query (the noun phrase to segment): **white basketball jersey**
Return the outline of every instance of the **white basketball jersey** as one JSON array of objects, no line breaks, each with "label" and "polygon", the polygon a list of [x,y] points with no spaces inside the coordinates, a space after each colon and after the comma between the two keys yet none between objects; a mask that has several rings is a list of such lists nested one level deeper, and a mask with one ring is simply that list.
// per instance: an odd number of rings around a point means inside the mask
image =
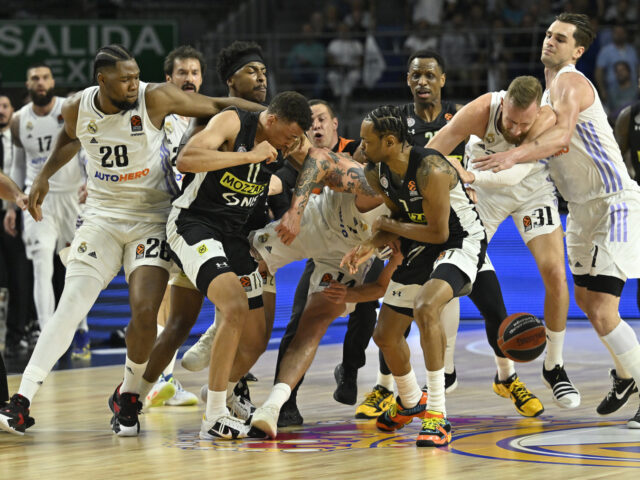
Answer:
[{"label": "white basketball jersey", "polygon": [[[471,159],[495,153],[507,151],[517,146],[508,142],[500,131],[499,126],[502,110],[502,101],[505,97],[507,92],[503,90],[499,92],[492,92],[491,97],[490,114],[486,131],[482,139],[472,135],[465,148],[465,165],[470,172],[478,171]],[[531,197],[532,193],[539,193],[542,188],[553,194],[555,188],[549,178],[549,171],[545,161],[537,161],[532,169],[529,165],[517,165],[511,168],[531,169],[519,184],[510,187],[500,186],[482,186],[474,184],[472,186],[478,193],[479,199],[484,202],[493,198],[499,200],[496,196],[522,202]]]},{"label": "white basketball jersey", "polygon": [[334,191],[324,186],[323,193],[311,196],[307,210],[316,210],[318,215],[310,213],[310,218],[320,218],[330,230],[340,235],[349,243],[355,245],[365,242],[372,236],[371,227],[376,218],[382,215],[389,215],[389,210],[384,203],[365,213],[360,212],[355,204],[355,194]]},{"label": "white basketball jersey", "polygon": [[166,145],[164,132],[153,125],[147,113],[145,98],[146,83],[140,82],[137,107],[133,109],[108,115],[96,109],[95,99],[99,90],[98,85],[83,90],[77,120],[76,134],[85,150],[87,159],[88,195],[85,216],[97,211],[102,215],[131,221],[156,222],[166,222],[172,199],[178,192]]},{"label": "white basketball jersey", "polygon": [[[40,116],[35,113],[31,102],[19,109],[19,133],[20,141],[24,149],[26,165],[25,172],[25,187],[29,190],[35,178],[40,172],[56,142],[58,135],[64,124],[61,112],[64,97],[54,97],[54,105],[51,111],[45,116]],[[76,156],[49,178],[49,187],[51,192],[66,192],[77,191],[84,182],[83,166],[78,158]]]},{"label": "white basketball jersey", "polygon": [[[569,147],[558,152],[549,159],[551,175],[560,193],[569,203],[583,203],[593,199],[606,197],[620,193],[623,189],[638,190],[638,186],[629,176],[611,127],[596,90],[587,78],[595,97],[593,104],[579,113],[576,126],[571,138]],[[576,73],[584,76],[573,64],[562,68],[557,74],[555,78],[564,73]],[[549,105],[553,108],[550,97],[550,90],[545,90],[542,105]]]},{"label": "white basketball jersey", "polygon": [[181,139],[188,127],[189,123],[189,119],[176,114],[169,114],[164,121],[164,129],[166,140],[167,148],[170,153],[171,164],[173,168],[176,182],[179,188],[181,187],[182,181],[184,174],[178,171],[176,167],[177,154]]}]

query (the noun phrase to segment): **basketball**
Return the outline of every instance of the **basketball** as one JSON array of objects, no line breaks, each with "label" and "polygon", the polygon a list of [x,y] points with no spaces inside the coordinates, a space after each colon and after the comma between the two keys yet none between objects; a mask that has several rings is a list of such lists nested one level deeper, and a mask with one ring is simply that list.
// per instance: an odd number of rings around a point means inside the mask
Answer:
[{"label": "basketball", "polygon": [[505,318],[501,324],[498,335],[498,345],[505,356],[517,362],[527,362],[536,358],[544,351],[546,344],[546,334],[545,327],[542,321],[533,315],[526,313],[516,313]]}]

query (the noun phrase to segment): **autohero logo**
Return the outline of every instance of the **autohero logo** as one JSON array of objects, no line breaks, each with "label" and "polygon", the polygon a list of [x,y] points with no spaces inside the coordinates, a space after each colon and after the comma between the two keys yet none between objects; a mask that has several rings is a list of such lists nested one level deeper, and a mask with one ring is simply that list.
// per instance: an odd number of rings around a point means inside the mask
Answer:
[{"label": "autohero logo", "polygon": [[109,174],[105,172],[96,171],[94,177],[99,180],[113,183],[130,181],[145,177],[150,173],[150,168],[146,168],[143,170],[122,174]]}]

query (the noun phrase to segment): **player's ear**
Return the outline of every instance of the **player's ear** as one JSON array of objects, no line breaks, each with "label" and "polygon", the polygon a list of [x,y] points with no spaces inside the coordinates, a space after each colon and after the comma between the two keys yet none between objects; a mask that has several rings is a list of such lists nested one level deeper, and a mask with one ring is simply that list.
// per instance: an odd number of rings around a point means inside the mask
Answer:
[{"label": "player's ear", "polygon": [[444,86],[446,83],[446,74],[444,73],[443,72],[440,78],[440,88],[444,87]]}]

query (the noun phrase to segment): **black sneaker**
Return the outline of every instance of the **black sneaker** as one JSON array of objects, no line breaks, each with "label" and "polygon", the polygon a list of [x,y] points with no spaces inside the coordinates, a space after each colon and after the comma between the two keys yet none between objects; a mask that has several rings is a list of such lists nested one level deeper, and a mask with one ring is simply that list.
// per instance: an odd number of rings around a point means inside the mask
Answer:
[{"label": "black sneaker", "polygon": [[26,429],[29,428],[35,424],[35,420],[29,416],[29,411],[30,401],[25,397],[15,393],[11,398],[9,403],[0,410],[0,429],[12,434],[19,435],[24,435]]},{"label": "black sneaker", "polygon": [[629,428],[636,429],[640,429],[640,407],[639,407],[634,417],[627,422],[628,429]]},{"label": "black sneaker", "polygon": [[625,405],[629,399],[631,395],[638,392],[637,386],[633,378],[627,379],[623,379],[618,377],[615,369],[611,369],[609,373],[613,383],[612,388],[598,406],[596,410],[599,415],[607,415],[615,412]]},{"label": "black sneaker", "polygon": [[[458,385],[456,371],[454,367],[453,373],[444,373],[445,379],[445,393],[448,394],[455,390]],[[421,388],[423,392],[428,392],[428,388],[426,384]]]},{"label": "black sneaker", "polygon": [[553,369],[549,370],[546,370],[543,364],[542,377],[543,383],[552,390],[553,397],[555,403],[564,408],[575,408],[579,406],[581,399],[580,394],[569,379],[563,366],[555,365]]},{"label": "black sneaker", "polygon": [[334,371],[334,376],[337,384],[337,388],[334,392],[333,397],[337,402],[349,405],[355,405],[357,400],[357,371],[345,370],[342,364],[338,364]]},{"label": "black sneaker", "polygon": [[247,383],[249,374],[239,380],[234,388],[234,394],[250,402],[251,402],[250,391]]},{"label": "black sneaker", "polygon": [[277,424],[278,428],[289,427],[287,426],[303,425],[303,418],[298,408],[296,403],[286,402],[280,410]]},{"label": "black sneaker", "polygon": [[243,377],[246,382],[258,382],[258,380],[256,376],[250,372],[249,372]]},{"label": "black sneaker", "polygon": [[111,425],[113,432],[119,436],[137,436],[140,430],[140,425],[138,417],[142,409],[142,404],[139,400],[139,394],[135,393],[120,393],[120,385],[118,385],[113,394],[108,400],[109,407],[114,414],[111,419]]}]

